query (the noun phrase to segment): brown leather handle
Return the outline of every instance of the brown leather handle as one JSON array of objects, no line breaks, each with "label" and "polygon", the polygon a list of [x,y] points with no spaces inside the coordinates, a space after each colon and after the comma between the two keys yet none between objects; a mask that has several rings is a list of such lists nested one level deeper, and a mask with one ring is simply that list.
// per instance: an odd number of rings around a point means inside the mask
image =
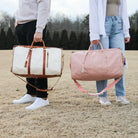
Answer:
[{"label": "brown leather handle", "polygon": [[[28,60],[29,56],[31,53],[32,48],[36,46],[34,46],[35,41],[33,41],[29,49],[28,55],[27,55],[24,67],[27,67]],[[41,41],[43,44],[43,49],[47,49],[46,48],[44,41],[43,40]]]},{"label": "brown leather handle", "polygon": [[[37,42],[33,41],[30,48],[31,50],[34,46],[35,48],[34,43],[35,43]],[[43,41],[39,41],[43,43],[43,48],[46,48],[44,41],[42,40]]]}]

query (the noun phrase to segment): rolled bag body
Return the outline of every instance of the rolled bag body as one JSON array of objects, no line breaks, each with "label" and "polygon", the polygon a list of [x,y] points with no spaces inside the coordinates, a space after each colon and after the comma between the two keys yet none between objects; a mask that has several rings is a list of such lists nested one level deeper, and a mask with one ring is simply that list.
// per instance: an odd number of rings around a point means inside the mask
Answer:
[{"label": "rolled bag body", "polygon": [[45,47],[45,45],[41,46],[33,46],[33,44],[30,46],[23,46],[17,45],[19,46],[14,46],[13,51],[13,59],[11,71],[13,73],[16,75],[23,77],[34,78],[39,78],[54,77],[58,77],[62,75],[63,65],[64,60],[63,58],[62,49],[58,48],[49,47]]},{"label": "rolled bag body", "polygon": [[88,51],[83,51],[75,52],[71,54],[71,72],[72,78],[73,80],[90,81],[108,80],[109,79],[118,78],[122,76],[123,75],[123,71],[124,59],[120,48],[108,49],[103,49],[102,45],[100,43],[101,49],[95,50],[89,50],[93,47],[92,45],[90,46]]}]

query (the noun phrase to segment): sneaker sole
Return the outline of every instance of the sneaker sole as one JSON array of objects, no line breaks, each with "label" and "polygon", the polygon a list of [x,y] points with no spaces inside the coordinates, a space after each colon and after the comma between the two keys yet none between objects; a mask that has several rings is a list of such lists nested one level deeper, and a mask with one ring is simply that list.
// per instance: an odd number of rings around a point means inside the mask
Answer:
[{"label": "sneaker sole", "polygon": [[103,103],[99,103],[104,106],[108,106],[112,104],[111,103],[105,104]]},{"label": "sneaker sole", "polygon": [[125,103],[120,101],[116,101],[116,103],[124,105],[131,104],[129,103]]}]

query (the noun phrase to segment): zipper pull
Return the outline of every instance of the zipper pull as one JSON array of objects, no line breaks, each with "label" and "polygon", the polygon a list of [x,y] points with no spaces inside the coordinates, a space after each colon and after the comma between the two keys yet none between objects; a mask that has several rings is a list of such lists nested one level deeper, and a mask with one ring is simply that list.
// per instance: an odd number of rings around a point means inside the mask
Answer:
[{"label": "zipper pull", "polygon": [[27,63],[28,63],[27,59],[26,59],[24,67],[26,68],[27,67]]}]

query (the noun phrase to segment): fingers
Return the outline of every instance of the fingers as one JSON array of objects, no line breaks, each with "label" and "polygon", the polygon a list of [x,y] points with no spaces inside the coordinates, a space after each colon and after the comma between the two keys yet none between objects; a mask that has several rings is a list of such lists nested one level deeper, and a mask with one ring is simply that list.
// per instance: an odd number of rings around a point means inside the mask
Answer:
[{"label": "fingers", "polygon": [[99,44],[100,42],[100,40],[94,40],[93,39],[92,44]]},{"label": "fingers", "polygon": [[40,32],[36,32],[34,35],[34,42],[42,42],[42,33]]},{"label": "fingers", "polygon": [[125,38],[125,43],[129,43],[130,42],[130,38],[128,37],[129,38]]},{"label": "fingers", "polygon": [[18,24],[17,21],[15,21],[15,28]]}]

